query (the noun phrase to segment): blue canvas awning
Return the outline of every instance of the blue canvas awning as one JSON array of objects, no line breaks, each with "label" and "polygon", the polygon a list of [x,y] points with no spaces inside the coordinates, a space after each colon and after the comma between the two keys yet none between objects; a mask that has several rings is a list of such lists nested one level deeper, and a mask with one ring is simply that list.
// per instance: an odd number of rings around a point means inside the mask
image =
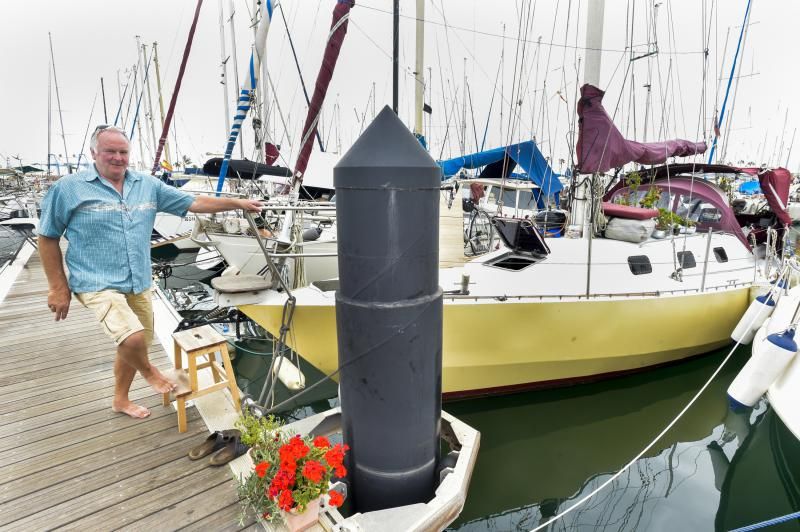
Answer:
[{"label": "blue canvas awning", "polygon": [[455,175],[462,169],[472,169],[485,167],[480,177],[490,177],[505,178],[510,176],[517,164],[526,172],[523,178],[531,181],[541,188],[543,196],[550,196],[557,193],[563,188],[556,174],[533,141],[526,141],[521,143],[475,153],[451,159],[436,162],[442,169],[444,179]]},{"label": "blue canvas awning", "polygon": [[740,184],[739,189],[740,193],[749,195],[762,193],[758,179],[752,181],[747,181]]}]

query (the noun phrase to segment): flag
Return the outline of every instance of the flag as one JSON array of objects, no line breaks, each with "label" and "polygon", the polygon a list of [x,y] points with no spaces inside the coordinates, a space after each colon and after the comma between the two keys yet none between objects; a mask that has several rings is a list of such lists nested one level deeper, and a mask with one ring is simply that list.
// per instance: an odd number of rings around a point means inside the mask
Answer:
[{"label": "flag", "polygon": [[161,163],[161,167],[166,170],[171,172],[173,171],[173,167],[172,166],[168,161],[164,160]]}]

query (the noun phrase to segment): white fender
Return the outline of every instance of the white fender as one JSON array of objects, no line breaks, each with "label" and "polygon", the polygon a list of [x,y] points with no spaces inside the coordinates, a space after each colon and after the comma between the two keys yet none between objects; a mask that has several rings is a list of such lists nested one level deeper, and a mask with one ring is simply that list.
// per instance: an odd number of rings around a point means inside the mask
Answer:
[{"label": "white fender", "polygon": [[733,406],[753,407],[770,386],[783,372],[794,357],[797,351],[797,345],[794,340],[795,330],[791,329],[781,333],[774,333],[767,336],[765,329],[761,328],[756,336],[756,340],[753,345],[751,357],[728,388],[728,396]]},{"label": "white fender", "polygon": [[750,344],[753,340],[756,331],[762,326],[764,322],[772,313],[775,307],[775,299],[768,293],[755,298],[739,321],[731,334],[731,338],[735,341],[745,345]]}]

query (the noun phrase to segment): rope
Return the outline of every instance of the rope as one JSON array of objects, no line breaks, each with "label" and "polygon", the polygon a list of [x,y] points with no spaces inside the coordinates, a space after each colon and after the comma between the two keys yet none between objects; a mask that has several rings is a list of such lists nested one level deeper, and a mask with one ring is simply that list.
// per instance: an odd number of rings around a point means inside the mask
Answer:
[{"label": "rope", "polygon": [[743,527],[732,530],[731,532],[746,532],[759,529],[778,524],[783,523],[795,519],[800,519],[800,511],[779,517],[753,524]]},{"label": "rope", "polygon": [[[618,478],[634,465],[643,455],[652,449],[655,445],[683,416],[693,405],[713,381],[724,367],[740,345],[738,340],[714,372],[687,404],[663,430],[621,469],[598,487],[566,509],[531,531],[534,532],[541,530],[575,510]],[[777,279],[779,280],[788,274],[788,265]],[[778,285],[781,283],[777,282],[770,289],[771,292],[779,290]],[[750,324],[751,328],[758,314],[755,314],[751,320]]]}]

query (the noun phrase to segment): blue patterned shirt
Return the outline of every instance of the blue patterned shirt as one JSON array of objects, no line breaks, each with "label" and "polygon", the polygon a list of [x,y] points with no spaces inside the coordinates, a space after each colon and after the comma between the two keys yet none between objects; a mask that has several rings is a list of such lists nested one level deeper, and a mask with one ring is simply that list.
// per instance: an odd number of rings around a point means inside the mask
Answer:
[{"label": "blue patterned shirt", "polygon": [[94,167],[89,170],[62,177],[51,186],[42,203],[42,213],[38,230],[39,235],[56,239],[64,235],[69,243],[66,254],[66,262],[69,272],[69,285],[72,292],[81,293],[113,289],[125,293],[140,293],[151,286],[150,240],[157,212],[165,212],[183,217],[194,200],[194,196],[168,185],[149,175],[128,170],[125,176],[122,196],[108,180],[100,177]]}]

